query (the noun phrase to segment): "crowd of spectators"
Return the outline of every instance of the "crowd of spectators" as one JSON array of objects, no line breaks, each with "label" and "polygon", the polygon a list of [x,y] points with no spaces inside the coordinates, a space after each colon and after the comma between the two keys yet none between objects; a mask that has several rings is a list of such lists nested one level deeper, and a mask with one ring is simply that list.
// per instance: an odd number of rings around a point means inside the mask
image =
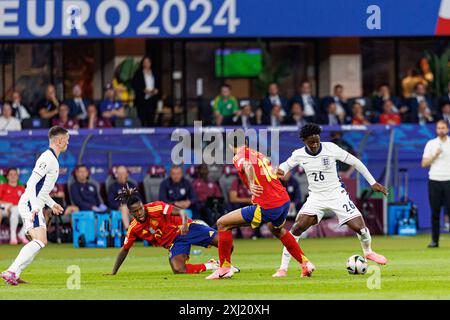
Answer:
[{"label": "crowd of spectators", "polygon": [[[425,83],[417,82],[408,97],[394,96],[388,84],[381,84],[371,97],[346,97],[344,85],[336,84],[331,95],[319,98],[313,94],[312,86],[309,81],[302,81],[293,97],[284,97],[277,83],[271,83],[267,89],[267,94],[258,101],[247,99],[238,99],[233,96],[231,85],[223,84],[218,95],[211,100],[210,111],[201,110],[198,117],[207,123],[218,125],[233,125],[247,127],[258,125],[280,126],[285,125],[302,126],[307,123],[312,122],[326,125],[352,124],[357,125],[380,124],[396,125],[406,123],[428,124],[442,119],[450,122],[450,81],[446,95],[439,97],[431,97]],[[9,99],[0,104],[0,131],[15,131],[24,128],[33,128],[34,124],[30,126],[30,120],[38,118],[45,127],[57,124],[68,129],[87,128],[110,128],[116,126],[122,126],[123,122],[118,120],[130,117],[130,101],[123,101],[119,98],[123,95],[109,83],[104,88],[103,99],[95,103],[84,96],[82,88],[78,83],[73,86],[70,99],[62,101],[57,97],[55,87],[49,83],[42,99],[29,106],[22,103],[21,92],[14,91]],[[130,123],[134,126],[148,127],[161,125],[157,115],[158,103],[161,97],[152,68],[152,60],[148,57],[144,57],[141,62],[131,81],[134,94],[133,104],[139,121]]]},{"label": "crowd of spectators", "polygon": [[249,100],[238,101],[232,94],[232,88],[228,85],[223,85],[219,94],[212,103],[214,114],[213,122],[217,125],[240,125],[247,127],[254,125],[267,125],[271,126],[290,125],[302,126],[307,123],[312,122],[325,125],[336,125],[349,124],[358,125],[381,124],[397,125],[403,123],[429,124],[441,119],[449,121],[450,117],[450,81],[448,85],[448,92],[445,96],[432,98],[428,93],[424,83],[416,83],[412,95],[408,97],[399,97],[392,95],[389,85],[385,84],[380,85],[373,97],[367,98],[363,97],[351,98],[346,97],[344,86],[340,84],[335,85],[331,95],[320,98],[313,95],[311,83],[304,80],[299,86],[296,94],[289,99],[280,94],[279,86],[275,83],[269,84],[266,96],[252,105]]}]

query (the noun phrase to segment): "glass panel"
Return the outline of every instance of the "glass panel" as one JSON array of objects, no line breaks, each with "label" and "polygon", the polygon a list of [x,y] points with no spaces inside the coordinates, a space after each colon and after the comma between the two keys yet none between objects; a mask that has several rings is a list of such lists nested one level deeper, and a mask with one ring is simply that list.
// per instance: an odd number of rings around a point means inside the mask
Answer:
[{"label": "glass panel", "polygon": [[25,43],[23,44],[15,44],[15,89],[22,93],[22,100],[24,104],[30,106],[30,110],[33,110],[34,105],[44,94],[46,86],[51,82],[51,48],[51,43]]},{"label": "glass panel", "polygon": [[64,42],[64,99],[68,99],[72,97],[72,89],[75,84],[81,85],[83,92],[83,96],[88,99],[93,99],[93,81],[95,69],[95,64],[100,64],[100,61],[95,61],[95,49],[100,45],[98,41],[76,41],[72,41]]},{"label": "glass panel", "polygon": [[371,96],[377,89],[380,84],[385,83],[389,84],[393,94],[399,94],[395,92],[396,85],[395,64],[395,47],[394,40],[374,39],[361,39],[361,46],[362,66],[363,74],[363,94],[366,96]]}]

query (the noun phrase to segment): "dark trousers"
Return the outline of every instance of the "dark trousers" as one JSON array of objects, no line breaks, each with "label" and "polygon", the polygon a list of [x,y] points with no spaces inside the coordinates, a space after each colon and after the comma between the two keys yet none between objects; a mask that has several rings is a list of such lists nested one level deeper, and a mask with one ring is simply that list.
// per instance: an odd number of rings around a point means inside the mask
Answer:
[{"label": "dark trousers", "polygon": [[447,210],[450,210],[450,181],[439,181],[429,180],[428,184],[429,198],[430,205],[432,216],[431,215],[432,229],[432,240],[435,242],[439,242],[440,228],[440,214],[442,206],[446,206]]},{"label": "dark trousers", "polygon": [[155,126],[155,115],[157,107],[157,104],[158,100],[156,96],[152,96],[152,97],[146,100],[144,100],[137,105],[137,113],[143,127],[148,127]]}]

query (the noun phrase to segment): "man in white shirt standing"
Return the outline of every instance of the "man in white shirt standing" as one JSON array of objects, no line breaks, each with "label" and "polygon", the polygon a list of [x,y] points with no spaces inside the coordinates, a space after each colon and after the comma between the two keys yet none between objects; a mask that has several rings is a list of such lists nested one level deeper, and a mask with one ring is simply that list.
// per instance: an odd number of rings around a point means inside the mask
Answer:
[{"label": "man in white shirt standing", "polygon": [[58,157],[61,153],[66,151],[69,143],[69,135],[67,129],[55,126],[50,129],[48,134],[49,140],[49,149],[42,153],[38,159],[31,175],[27,183],[27,187],[19,202],[19,212],[22,219],[25,231],[31,241],[23,247],[15,260],[9,268],[0,275],[6,283],[12,285],[16,285],[20,283],[26,283],[19,278],[25,268],[32,262],[34,258],[47,244],[47,229],[43,212],[44,205],[46,205],[51,208],[54,214],[59,215],[63,213],[64,209],[51,198],[49,194],[53,189],[59,174],[59,168]]},{"label": "man in white shirt standing", "polygon": [[430,167],[429,174],[428,188],[429,192],[429,199],[432,217],[432,241],[428,247],[431,248],[436,248],[439,246],[440,224],[440,214],[442,206],[446,206],[448,211],[450,208],[450,140],[448,136],[449,131],[448,122],[441,120],[436,123],[436,129],[437,137],[427,142],[424,152],[421,164],[423,168]]}]

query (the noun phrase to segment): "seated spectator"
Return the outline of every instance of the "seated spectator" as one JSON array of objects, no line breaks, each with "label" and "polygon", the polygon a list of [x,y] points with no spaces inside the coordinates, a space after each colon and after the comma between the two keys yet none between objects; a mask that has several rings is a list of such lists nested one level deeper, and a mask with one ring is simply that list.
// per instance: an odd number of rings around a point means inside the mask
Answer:
[{"label": "seated spectator", "polygon": [[437,120],[443,120],[447,122],[450,126],[450,101],[448,102],[443,104],[441,107],[440,113]]},{"label": "seated spectator", "polygon": [[370,121],[367,120],[364,114],[364,112],[363,108],[361,104],[357,102],[354,102],[352,106],[352,122],[350,122],[354,125],[370,125]]},{"label": "seated spectator", "polygon": [[198,172],[198,177],[192,181],[192,187],[194,191],[197,196],[197,208],[199,211],[200,216],[207,224],[211,226],[215,224],[219,217],[224,214],[223,208],[218,208],[219,212],[213,212],[212,208],[207,207],[206,204],[208,198],[218,198],[222,197],[222,193],[218,184],[208,179],[209,172],[208,167],[205,163],[196,168]]},{"label": "seated spectator", "polygon": [[[334,131],[330,133],[330,141],[334,143],[338,146],[354,156],[356,156],[356,153],[353,148],[351,144],[346,141],[343,137],[343,132],[341,131]],[[337,162],[338,172],[339,176],[343,178],[350,178],[355,169],[354,167],[347,164],[338,160]]]},{"label": "seated spectator", "polygon": [[433,101],[427,95],[426,89],[425,85],[421,83],[417,83],[414,87],[414,92],[412,96],[407,100],[407,104],[409,108],[408,112],[413,115],[417,114],[418,112],[420,102],[425,101],[430,109],[430,111],[436,111],[434,110]]},{"label": "seated spectator", "polygon": [[84,128],[92,129],[99,128],[112,128],[112,125],[109,120],[98,116],[98,112],[97,108],[94,104],[90,104],[87,109],[87,113],[88,115],[86,120],[84,120],[83,125]]},{"label": "seated spectator", "polygon": [[321,124],[328,125],[338,125],[342,124],[341,119],[338,114],[337,110],[337,106],[335,102],[330,100],[329,103],[326,108],[327,112],[326,114],[321,116],[320,121]]},{"label": "seated spectator", "polygon": [[181,167],[177,165],[173,165],[170,171],[170,175],[167,179],[163,180],[160,186],[159,196],[159,200],[168,203],[172,204],[180,208],[185,209],[191,209],[193,213],[193,218],[198,220],[199,216],[198,210],[196,210],[195,201],[196,203],[196,196],[191,184],[187,179],[183,177],[183,171]]},{"label": "seated spectator", "polygon": [[323,100],[323,105],[326,111],[328,106],[329,106],[331,102],[334,102],[336,107],[336,113],[339,118],[339,123],[344,123],[345,118],[347,113],[349,113],[347,99],[344,94],[344,87],[340,84],[338,84],[334,86],[334,87],[332,96],[326,97]]},{"label": "seated spectator", "polygon": [[69,107],[70,112],[69,113],[70,118],[72,118],[80,120],[85,120],[87,117],[87,107],[90,103],[88,99],[83,98],[82,89],[82,88],[79,84],[75,84],[72,90],[72,94],[73,98],[67,101],[67,104]]},{"label": "seated spectator", "polygon": [[[271,83],[268,88],[268,92],[261,102],[262,116],[263,117],[262,122],[265,124],[274,125],[271,118],[273,115],[272,109],[276,106],[278,106],[279,112],[277,109],[276,113],[282,118],[288,114],[288,106],[287,101],[284,97],[280,96],[279,91],[278,85],[275,83]],[[278,119],[281,123],[282,119]]]},{"label": "seated spectator", "polygon": [[402,108],[406,108],[403,112],[407,111],[407,107],[405,106],[401,106],[401,102],[399,98],[391,95],[390,88],[388,84],[381,84],[378,88],[377,94],[376,95],[373,99],[373,107],[376,112],[381,113],[383,112],[383,106],[385,101],[387,100],[391,100],[394,106],[394,110]]},{"label": "seated spectator", "polygon": [[25,236],[25,231],[23,227],[17,234],[17,229],[19,222],[19,215],[18,204],[21,196],[25,191],[25,187],[18,185],[19,176],[16,169],[11,168],[7,171],[6,175],[7,183],[3,184],[0,184],[0,224],[3,217],[9,217],[10,231],[10,245],[17,245],[19,241],[25,244],[29,242]]},{"label": "seated spectator", "polygon": [[[236,178],[232,183],[231,187],[229,191],[229,211],[233,211],[233,210],[253,204],[252,196],[248,188],[244,184],[240,178]],[[253,229],[254,233],[252,237],[254,239],[261,237],[260,228]],[[237,234],[237,238],[242,238],[242,233],[240,228],[236,229]]]},{"label": "seated spectator", "polygon": [[221,88],[220,95],[216,97],[214,101],[213,108],[216,125],[220,126],[223,125],[231,124],[233,116],[239,115],[239,108],[238,103],[235,97],[231,95],[231,86],[224,84]]},{"label": "seated spectator", "polygon": [[52,119],[56,117],[57,117],[59,110],[58,110],[61,103],[56,96],[56,91],[54,86],[50,84],[51,85],[48,85],[46,90],[45,97],[38,102],[37,105],[37,112],[40,118],[45,119]]},{"label": "seated spectator", "polygon": [[318,98],[312,95],[312,90],[310,81],[303,81],[299,88],[299,93],[292,98],[290,102],[291,108],[291,114],[292,112],[292,107],[295,103],[299,103],[303,112],[303,118],[308,122],[315,122],[320,114],[320,103]]},{"label": "seated spectator", "polygon": [[232,119],[232,124],[237,126],[241,126],[245,128],[247,128],[253,125],[256,125],[257,123],[256,115],[252,112],[252,108],[249,102],[248,103],[244,103],[240,108],[240,109]]},{"label": "seated spectator", "polygon": [[280,179],[281,184],[284,186],[289,196],[291,202],[288,215],[293,218],[295,219],[296,216],[298,211],[301,207],[301,198],[300,187],[298,181],[294,179],[291,172],[288,172],[285,176]]},{"label": "seated spectator", "polygon": [[105,87],[104,99],[100,102],[100,112],[101,116],[105,119],[109,119],[113,124],[117,117],[122,118],[126,117],[126,113],[122,101],[116,100],[115,95],[116,94],[114,89],[109,83]]},{"label": "seated spectator", "polygon": [[432,115],[431,116],[431,111],[427,104],[426,100],[422,100],[418,105],[418,109],[416,114],[411,114],[408,118],[408,122],[413,123],[417,123],[421,125],[423,125],[434,122],[434,119]]},{"label": "seated spectator", "polygon": [[75,182],[71,186],[69,191],[73,203],[82,211],[88,211],[103,212],[107,210],[107,207],[102,203],[99,192],[94,184],[88,181],[89,173],[88,168],[84,165],[78,165],[75,169]]},{"label": "seated spectator", "polygon": [[15,117],[20,121],[27,119],[31,117],[29,111],[26,106],[22,103],[21,98],[22,100],[21,95],[18,91],[14,91],[12,95],[12,105],[14,117]]},{"label": "seated spectator", "polygon": [[111,185],[107,191],[108,195],[108,199],[109,207],[114,210],[119,210],[122,214],[122,221],[124,229],[128,229],[130,222],[130,215],[126,203],[122,203],[118,200],[116,200],[118,193],[121,189],[127,185],[131,188],[137,188],[132,182],[128,181],[128,169],[124,166],[118,166],[116,173],[116,181]]},{"label": "seated spectator", "polygon": [[62,103],[59,108],[59,117],[52,120],[52,126],[58,126],[62,127],[66,129],[77,129],[79,128],[79,124],[78,119],[75,119],[69,118],[69,112],[70,114],[69,106],[63,103]]},{"label": "seated spectator", "polygon": [[269,126],[275,127],[279,126],[283,123],[284,119],[284,113],[281,106],[279,105],[274,105],[271,110]]},{"label": "seated spectator", "polygon": [[380,124],[391,125],[398,125],[401,123],[401,119],[400,114],[394,111],[394,106],[391,100],[386,100],[384,103],[383,108],[383,112],[380,116],[379,122]]},{"label": "seated spectator", "polygon": [[4,104],[1,111],[2,111],[0,118],[0,131],[20,131],[22,128],[21,123],[17,118],[13,117],[13,110],[10,104],[8,103],[4,103]]},{"label": "seated spectator", "polygon": [[[296,101],[294,101],[291,106],[291,111],[289,116],[284,119],[283,125],[295,125],[299,127],[303,127],[304,125],[308,123],[309,122],[305,119],[304,114],[302,107],[300,103]],[[313,119],[313,117],[306,117],[309,119]]]}]

